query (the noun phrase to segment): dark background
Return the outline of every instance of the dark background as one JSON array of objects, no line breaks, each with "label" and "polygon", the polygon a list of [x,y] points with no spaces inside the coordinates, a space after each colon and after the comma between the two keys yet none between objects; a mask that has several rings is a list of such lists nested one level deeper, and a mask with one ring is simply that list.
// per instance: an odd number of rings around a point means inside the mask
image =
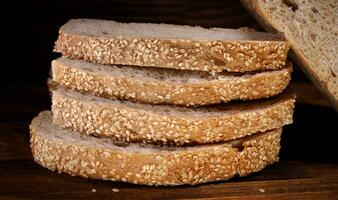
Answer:
[{"label": "dark background", "polygon": [[[235,28],[246,26],[261,30],[263,30],[241,5],[238,0],[219,1],[213,0],[174,0],[170,1],[150,0],[142,1],[122,0],[118,1],[100,0],[93,1],[85,0],[77,0],[69,1],[65,0],[55,1],[35,0],[37,1],[9,2],[13,11],[4,23],[9,29],[2,41],[6,47],[4,55],[5,62],[2,67],[1,82],[4,87],[0,101],[0,134],[0,183],[6,187],[6,174],[26,173],[39,174],[41,169],[47,178],[52,173],[40,167],[32,161],[29,148],[29,136],[28,127],[31,119],[41,111],[50,108],[50,99],[46,85],[51,61],[61,55],[52,52],[54,43],[57,38],[59,27],[72,18],[86,18],[109,19],[124,22],[147,22],[198,25],[205,27],[220,27]],[[306,102],[310,104],[297,103],[294,118],[294,124],[284,128],[284,133],[282,142],[281,161],[296,161],[302,163],[325,163],[332,164],[338,162],[336,137],[338,133],[337,125],[338,121],[337,113],[331,107],[311,105],[312,100],[317,99],[320,103],[313,103],[325,105],[325,102],[296,65],[293,75],[293,84],[306,86],[306,89],[299,87],[299,96],[311,96]],[[7,186],[8,191],[11,187],[18,188],[14,183]],[[0,193],[6,191],[2,187]],[[315,96],[307,95],[314,92]]]},{"label": "dark background", "polygon": [[[9,68],[11,76],[7,76],[3,79],[8,83],[10,95],[4,95],[11,99],[5,109],[9,109],[2,118],[18,118],[30,119],[41,110],[49,109],[50,103],[46,85],[46,80],[49,75],[51,61],[61,55],[53,52],[54,43],[58,36],[58,28],[72,18],[87,18],[110,19],[123,22],[144,22],[198,25],[205,27],[218,27],[237,28],[245,26],[254,28],[258,30],[263,30],[237,0],[218,1],[214,0],[209,1],[201,0],[175,0],[167,1],[151,0],[141,1],[133,0],[129,1],[123,0],[118,1],[100,0],[93,1],[77,0],[70,1],[66,0],[52,1],[36,0],[24,7],[15,17],[10,25],[13,33],[15,44],[10,46],[7,57],[11,60]],[[332,156],[332,152],[337,153],[337,147],[334,143],[338,130],[334,122],[338,123],[337,114],[330,108],[299,104],[295,112],[295,124],[286,128],[288,132],[285,136],[285,147],[282,153],[282,158],[286,157],[292,159],[306,158],[314,160],[324,159],[337,161],[337,156]],[[293,82],[308,82],[308,80],[296,66],[293,75]],[[317,153],[318,149],[318,145],[322,147],[324,153]],[[23,105],[19,104],[23,99],[27,102]],[[22,113],[17,110],[23,108]]]}]

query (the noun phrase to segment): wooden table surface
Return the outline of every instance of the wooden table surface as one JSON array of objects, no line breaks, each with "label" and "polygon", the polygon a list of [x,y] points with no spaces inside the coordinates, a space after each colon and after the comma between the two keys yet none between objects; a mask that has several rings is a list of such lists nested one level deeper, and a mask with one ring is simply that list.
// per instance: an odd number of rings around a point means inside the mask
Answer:
[{"label": "wooden table surface", "polygon": [[[85,17],[96,18],[111,18],[122,21],[163,22],[181,24],[196,24],[204,26],[233,27],[248,26],[260,29],[256,22],[243,8],[237,0],[221,1],[212,0],[204,1],[181,0],[161,1],[150,0],[142,1],[110,1],[106,0],[90,1],[66,1],[50,2],[38,0],[29,5],[22,4],[20,12],[8,23],[11,30],[10,34],[15,37],[5,55],[6,60],[10,61],[8,66],[3,66],[5,72],[1,74],[0,83],[3,87],[0,100],[0,199],[164,199],[317,199],[338,199],[338,162],[336,137],[338,133],[337,125],[338,121],[338,116],[331,108],[323,106],[325,102],[312,87],[306,78],[296,66],[293,76],[293,84],[301,97],[299,101],[322,106],[298,104],[295,111],[294,124],[284,128],[280,158],[280,162],[268,167],[262,171],[242,178],[234,178],[229,181],[206,184],[197,186],[165,187],[151,187],[86,179],[52,172],[40,166],[33,161],[29,146],[29,124],[32,118],[43,110],[50,109],[50,99],[46,84],[51,60],[59,56],[52,53],[53,43],[57,37],[58,27],[71,18]],[[16,2],[11,0],[15,7]],[[5,44],[10,41],[4,40]]]}]

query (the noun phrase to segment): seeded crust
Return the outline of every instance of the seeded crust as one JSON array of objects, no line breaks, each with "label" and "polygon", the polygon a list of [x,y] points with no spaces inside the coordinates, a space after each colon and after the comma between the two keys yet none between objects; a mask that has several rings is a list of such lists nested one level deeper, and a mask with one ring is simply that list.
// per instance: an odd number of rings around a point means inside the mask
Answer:
[{"label": "seeded crust", "polygon": [[287,86],[291,78],[292,64],[289,62],[285,68],[279,70],[245,74],[244,75],[221,73],[217,75],[212,75],[206,72],[201,72],[165,69],[145,68],[126,66],[110,66],[90,63],[82,61],[71,60],[66,58],[60,58],[52,62],[52,76],[53,81],[68,88],[106,98],[113,99],[123,99],[150,104],[171,104],[185,106],[196,106],[216,104],[233,100],[248,100],[265,98],[273,96],[283,91]]},{"label": "seeded crust", "polygon": [[[131,26],[139,26],[140,30],[128,35],[129,31],[121,32],[121,35],[114,35],[114,30],[127,24],[112,21],[80,19],[70,21],[61,27],[59,31],[59,36],[55,44],[54,52],[59,52],[63,55],[70,58],[77,59],[103,64],[115,64],[158,67],[165,68],[183,69],[194,70],[219,72],[223,70],[237,72],[242,72],[272,69],[280,69],[285,65],[289,44],[281,38],[279,38],[275,35],[272,40],[269,33],[261,34],[260,40],[236,40],[217,38],[213,40],[213,34],[217,34],[226,30],[221,28],[207,29],[197,27],[179,26],[160,24],[129,24],[131,30],[135,29]],[[171,38],[144,34],[147,28],[161,29],[163,27],[169,28],[167,30],[180,29],[198,30],[196,32],[206,32],[210,36],[204,37],[198,37],[190,39],[188,33],[186,37]],[[246,31],[238,31],[238,34],[242,34],[249,35]],[[142,38],[137,33],[144,35]],[[252,35],[258,34],[255,31]],[[267,41],[263,41],[266,37]]]},{"label": "seeded crust", "polygon": [[[52,114],[48,111],[43,111],[32,122],[30,126],[30,138],[32,153],[36,162],[50,170],[67,173],[73,176],[80,176],[88,178],[127,182],[136,184],[155,185],[178,185],[189,184],[193,185],[201,183],[222,180],[226,180],[236,175],[243,176],[259,171],[268,165],[278,161],[278,156],[280,148],[280,144],[281,128],[266,132],[246,139],[242,139],[223,144],[206,145],[191,147],[178,147],[173,149],[169,149],[133,144],[123,147],[115,145],[108,139],[97,138],[90,136],[84,136],[66,129],[61,128],[52,123]],[[241,146],[241,150],[235,146]]]},{"label": "seeded crust", "polygon": [[263,27],[272,32],[278,32],[284,35],[286,39],[290,42],[292,50],[290,53],[291,58],[296,62],[307,75],[318,87],[331,103],[337,112],[338,110],[338,61],[337,57],[338,49],[337,50],[338,39],[337,35],[338,31],[337,15],[338,4],[337,0],[304,1],[296,0],[272,0],[268,1],[256,0],[241,0],[243,5],[247,8]]},{"label": "seeded crust", "polygon": [[202,144],[221,142],[239,138],[256,133],[278,128],[284,125],[292,123],[292,117],[295,99],[295,95],[291,92],[287,91],[279,96],[268,100],[243,103],[243,102],[210,107],[188,108],[178,107],[166,105],[152,105],[132,103],[127,101],[109,100],[95,96],[83,94],[60,87],[52,91],[52,107],[54,122],[61,127],[70,128],[74,131],[89,135],[93,135],[99,137],[107,137],[117,141],[170,144],[179,146],[183,145]]}]

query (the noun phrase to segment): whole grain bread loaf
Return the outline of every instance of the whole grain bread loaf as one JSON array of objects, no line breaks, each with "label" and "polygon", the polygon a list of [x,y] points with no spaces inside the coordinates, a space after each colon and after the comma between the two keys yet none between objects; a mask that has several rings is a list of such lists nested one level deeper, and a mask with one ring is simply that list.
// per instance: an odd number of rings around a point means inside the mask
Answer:
[{"label": "whole grain bread loaf", "polygon": [[112,99],[123,99],[150,104],[172,104],[186,106],[197,106],[213,104],[235,100],[248,100],[265,98],[273,96],[283,91],[288,84],[291,78],[292,65],[289,62],[286,67],[279,70],[247,73],[243,74],[222,72],[214,75],[207,72],[169,69],[162,69],[146,67],[120,66],[111,66],[92,63],[64,58],[60,58],[52,61],[52,81],[60,85],[82,92],[86,92],[94,95]]},{"label": "whole grain bread loaf", "polygon": [[64,56],[75,59],[79,59],[102,64],[117,64],[181,69],[211,71],[228,71],[243,72],[270,69],[280,69],[285,65],[289,44],[282,38],[275,34],[251,31],[247,29],[237,29],[239,30],[215,28],[207,29],[199,27],[159,24],[133,23],[120,23],[113,21],[86,19],[71,20],[60,28],[54,51],[62,53]]},{"label": "whole grain bread loaf", "polygon": [[159,147],[149,145],[133,144],[117,144],[108,139],[82,135],[67,129],[64,129],[54,124],[52,118],[52,114],[48,111],[44,111],[34,118],[30,126],[30,138],[32,153],[36,162],[48,169],[88,178],[127,182],[136,184],[157,185],[169,185],[196,184],[213,181],[226,180],[236,175],[244,176],[262,169],[266,166],[277,161],[280,148],[280,143],[281,129],[278,129],[269,131],[226,143],[188,147],[177,147],[173,148]]},{"label": "whole grain bread loaf", "polygon": [[54,122],[62,127],[70,128],[74,131],[89,135],[93,135],[99,137],[108,137],[114,140],[120,141],[152,143],[157,143],[175,145],[182,145],[203,144],[221,142],[243,137],[252,134],[282,127],[284,125],[292,123],[292,117],[295,99],[295,94],[288,90],[277,97],[266,100],[260,100],[249,102],[230,103],[221,105],[205,107],[192,108],[188,108],[165,105],[153,105],[134,103],[128,101],[110,100],[87,94],[83,94],[61,87],[52,91],[52,107]]},{"label": "whole grain bread loaf", "polygon": [[310,1],[298,0],[242,0],[243,4],[267,30],[282,33],[290,43],[292,49],[291,56],[299,65],[308,76],[322,91],[328,98],[336,109],[338,111],[338,24],[338,0],[314,0]]}]

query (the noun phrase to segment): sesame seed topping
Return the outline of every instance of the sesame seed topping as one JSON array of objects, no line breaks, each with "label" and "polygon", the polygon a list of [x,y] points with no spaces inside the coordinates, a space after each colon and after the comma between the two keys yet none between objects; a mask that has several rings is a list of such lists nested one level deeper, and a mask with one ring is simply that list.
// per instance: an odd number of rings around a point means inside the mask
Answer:
[{"label": "sesame seed topping", "polygon": [[[58,128],[56,133],[60,132],[62,139],[53,135],[45,137],[47,133],[43,133],[44,127],[40,130],[33,119],[31,127],[31,138],[32,152],[35,160],[44,166],[50,169],[90,178],[100,178],[106,180],[129,182],[137,184],[158,185],[168,185],[195,184],[218,180],[226,180],[238,174],[241,176],[260,170],[265,166],[278,161],[278,155],[280,147],[280,143],[281,129],[274,130],[259,134],[252,138],[242,139],[243,150],[239,150],[229,145],[220,144],[216,144],[209,146],[202,146],[190,149],[167,150],[155,149],[148,153],[141,151],[116,149],[105,145],[103,147],[99,144],[94,148],[88,143],[85,145],[81,145],[82,141],[92,136],[83,137],[75,142],[66,135],[71,134],[64,129]],[[56,125],[50,124],[52,120],[48,123],[42,123],[42,126],[50,127],[54,129]],[[104,157],[103,151],[108,151],[112,156],[108,158]],[[83,167],[75,163],[85,162],[90,164]],[[55,155],[62,157],[63,159],[56,159]],[[121,155],[121,159],[116,159],[117,155]],[[149,147],[138,147],[147,149]],[[78,150],[83,147],[83,151]],[[94,169],[95,174],[91,173]],[[100,164],[96,164],[98,160]],[[159,160],[155,159],[156,156]]]}]

